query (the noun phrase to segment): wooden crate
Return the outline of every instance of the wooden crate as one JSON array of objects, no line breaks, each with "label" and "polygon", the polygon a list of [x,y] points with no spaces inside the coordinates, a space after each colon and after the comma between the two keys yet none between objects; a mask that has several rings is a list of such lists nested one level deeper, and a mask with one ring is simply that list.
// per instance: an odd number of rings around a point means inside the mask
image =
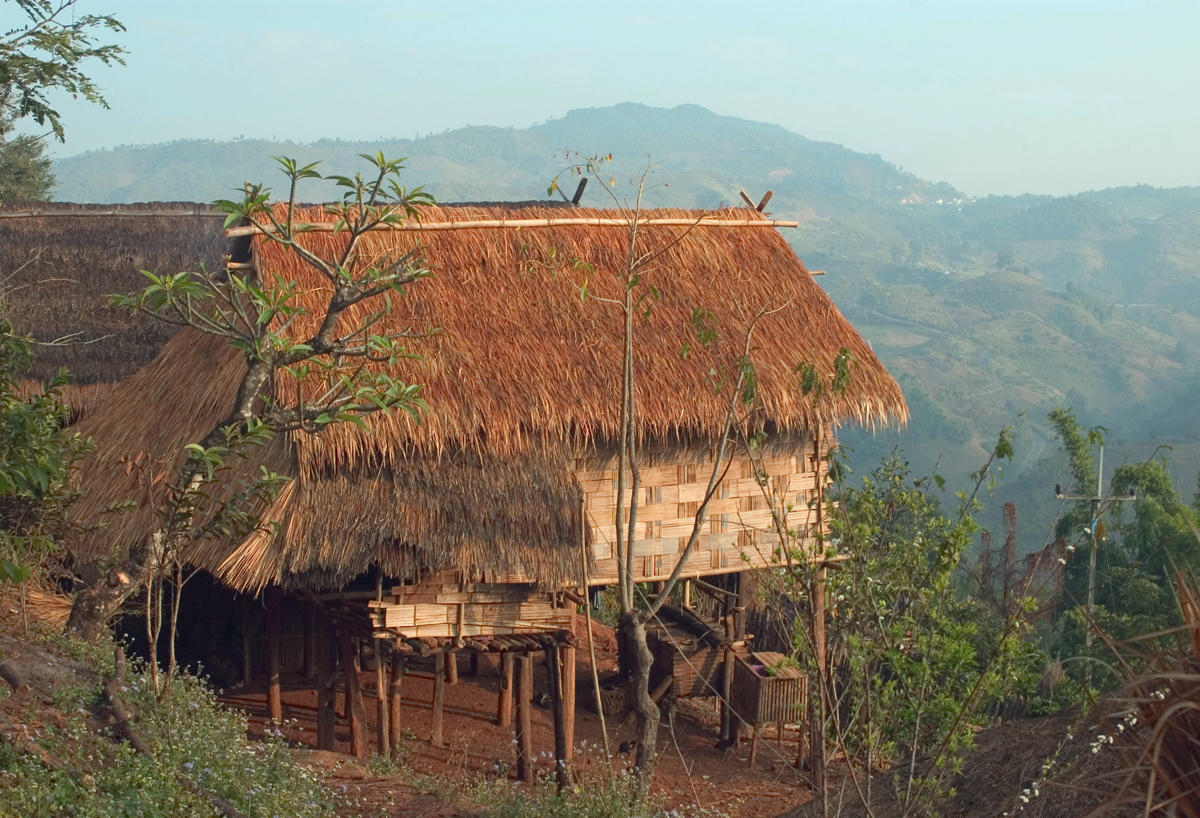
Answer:
[{"label": "wooden crate", "polygon": [[686,631],[669,625],[665,630],[660,628],[650,629],[651,648],[655,658],[651,675],[651,688],[655,687],[670,674],[674,679],[674,694],[681,698],[717,696],[722,688],[724,650],[702,642]]},{"label": "wooden crate", "polygon": [[795,722],[802,718],[807,696],[807,677],[796,668],[780,666],[785,658],[782,654],[769,652],[755,652],[746,657],[737,657],[731,695],[734,711],[749,724],[758,725],[776,722]]}]

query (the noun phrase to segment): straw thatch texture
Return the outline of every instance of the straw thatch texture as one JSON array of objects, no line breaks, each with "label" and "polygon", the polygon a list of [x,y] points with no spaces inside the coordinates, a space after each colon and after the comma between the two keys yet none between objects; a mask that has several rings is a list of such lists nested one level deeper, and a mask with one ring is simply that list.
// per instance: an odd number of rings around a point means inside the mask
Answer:
[{"label": "straw thatch texture", "polygon": [[[210,542],[195,548],[189,559],[239,590],[255,591],[275,582],[290,587],[336,587],[375,564],[392,576],[452,568],[468,575],[518,575],[546,585],[582,581],[577,546],[584,539],[575,458],[586,458],[616,436],[621,336],[615,273],[626,254],[627,232],[618,228],[575,227],[551,230],[469,230],[427,234],[376,231],[359,248],[370,257],[403,252],[419,242],[433,277],[414,284],[381,329],[439,330],[409,345],[421,358],[399,363],[395,375],[422,385],[431,408],[418,425],[402,413],[369,415],[365,431],[346,423],[254,455],[295,479],[264,516],[278,531],[263,531],[240,542]],[[723,426],[728,398],[714,393],[713,371],[727,378],[744,348],[746,326],[762,312],[754,337],[758,386],[771,431],[780,436],[851,419],[868,425],[906,418],[901,390],[775,230],[766,228],[695,229],[675,246],[668,246],[687,229],[666,227],[644,230],[641,250],[661,253],[641,277],[662,294],[637,332],[639,433],[648,444],[673,440],[675,452],[712,440]],[[184,330],[170,342],[156,361],[120,386],[108,417],[93,416],[79,427],[99,444],[83,473],[89,514],[137,493],[145,481],[127,463],[137,452],[171,475],[182,444],[202,438],[231,405],[242,362],[218,341]],[[255,263],[265,280],[275,273],[298,282],[315,311],[326,302],[325,282],[293,256],[258,237],[254,243]],[[856,363],[845,394],[824,396],[816,405],[799,391],[797,364],[812,362],[827,378],[842,347],[850,349]],[[154,510],[145,506],[116,520],[80,549],[95,555],[153,532]],[[553,216],[552,208],[427,208],[426,221]],[[695,308],[712,310],[718,341],[706,349],[697,344],[692,319]],[[329,258],[345,238],[313,232],[302,237],[309,248]],[[587,284],[592,297],[580,301],[583,272],[574,259],[592,266]],[[653,211],[648,217],[697,217],[690,211]],[[292,327],[301,338],[313,329],[315,320]],[[326,219],[319,210],[307,209],[300,220]]]},{"label": "straw thatch texture", "polygon": [[341,473],[323,479],[300,475],[270,511],[270,521],[279,523],[278,535],[265,531],[240,543],[209,542],[189,553],[189,562],[207,570],[238,590],[257,592],[269,584],[325,589],[338,588],[376,564],[389,576],[406,577],[449,569],[461,572],[466,579],[501,576],[532,578],[546,587],[582,581],[578,552],[569,546],[580,541],[579,512],[581,498],[563,456],[502,458],[463,453],[438,459],[419,457],[367,472]]},{"label": "straw thatch texture", "polygon": [[[439,329],[440,335],[411,345],[423,360],[406,363],[399,374],[422,385],[432,409],[418,427],[401,413],[373,418],[367,432],[345,424],[300,445],[301,468],[318,470],[330,464],[351,466],[390,454],[397,444],[437,448],[447,441],[479,442],[496,452],[521,450],[531,437],[585,442],[616,438],[621,361],[620,309],[604,300],[619,298],[617,274],[627,253],[627,231],[621,228],[569,227],[550,230],[468,230],[426,234],[380,231],[365,237],[361,253],[378,257],[422,244],[425,262],[435,275],[414,285],[388,320],[393,329]],[[752,319],[762,311],[753,339],[759,399],[779,432],[850,420],[869,425],[905,420],[907,409],[900,389],[865,342],[812,279],[780,233],[765,228],[699,228],[669,247],[687,228],[643,228],[638,250],[661,255],[642,272],[642,282],[662,293],[646,322],[638,322],[636,343],[639,429],[645,439],[677,434],[712,436],[723,426],[728,397],[715,392],[712,371],[729,381]],[[253,247],[259,269],[302,282],[314,304],[325,298],[326,284],[297,258],[258,236]],[[816,404],[800,392],[796,366],[810,362],[827,378],[842,347],[850,350],[855,363],[848,388],[840,395],[828,393]],[[424,221],[552,217],[556,213],[539,208],[426,208]],[[711,310],[718,341],[706,349],[698,345],[692,319],[696,307]],[[303,236],[306,247],[331,256],[346,239],[325,232]],[[698,211],[656,210],[643,213],[654,218],[699,218]],[[580,302],[585,272],[574,269],[574,258],[595,266],[587,281],[590,297]],[[305,210],[298,218],[314,222],[330,218],[316,210]],[[577,217],[612,216],[611,212],[579,209]],[[717,216],[746,218],[749,211],[742,209]],[[297,325],[297,335],[314,329]]]},{"label": "straw thatch texture", "polygon": [[[68,407],[66,426],[74,425],[97,409],[114,392],[115,384],[102,382],[82,385],[68,384],[60,389],[60,401]],[[20,379],[15,384],[14,394],[23,399],[28,399],[45,393],[45,382]]]},{"label": "straw thatch texture", "polygon": [[[139,270],[168,273],[197,269],[202,263],[217,269],[231,247],[222,230],[223,218],[190,215],[207,207],[188,203],[155,203],[132,205],[85,205],[37,202],[0,204],[0,276],[5,278],[2,290],[8,306],[6,313],[19,331],[28,333],[42,343],[73,335],[76,343],[59,346],[38,346],[31,377],[45,380],[61,367],[68,367],[76,384],[118,381],[152,360],[176,329],[151,318],[108,306],[107,294],[132,295],[145,284]],[[69,215],[11,218],[2,216],[32,209]],[[132,216],[86,216],[98,212],[122,212]],[[177,212],[180,216],[141,216],[135,214]]]}]

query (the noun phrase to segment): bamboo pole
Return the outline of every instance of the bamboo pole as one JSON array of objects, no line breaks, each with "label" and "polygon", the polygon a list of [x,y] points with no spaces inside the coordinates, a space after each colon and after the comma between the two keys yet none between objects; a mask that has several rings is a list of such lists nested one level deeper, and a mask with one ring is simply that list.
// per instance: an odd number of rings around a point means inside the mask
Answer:
[{"label": "bamboo pole", "polygon": [[611,767],[613,757],[609,743],[598,671],[597,660],[593,635],[591,602],[586,541],[587,511],[586,493],[581,495],[581,507],[580,550],[584,583],[585,619],[596,709],[601,726],[605,757]]},{"label": "bamboo pole", "polygon": [[[395,225],[383,224],[372,229],[408,232],[426,232],[474,229],[498,229],[549,228],[571,226],[609,227],[629,227],[636,222],[638,227],[654,226],[709,227],[752,227],[795,228],[799,226],[798,221],[759,219],[670,218],[560,218],[556,219],[515,219],[471,220],[422,223],[411,221]],[[258,226],[251,225],[228,228],[224,235],[229,238],[276,232],[264,230]],[[308,232],[334,232],[334,223],[296,224],[296,229],[302,227]]]}]

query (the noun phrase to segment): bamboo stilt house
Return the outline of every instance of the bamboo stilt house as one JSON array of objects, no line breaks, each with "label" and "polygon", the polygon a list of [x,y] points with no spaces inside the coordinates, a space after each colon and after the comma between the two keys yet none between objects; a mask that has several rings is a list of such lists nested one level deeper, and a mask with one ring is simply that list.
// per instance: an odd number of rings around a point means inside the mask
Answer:
[{"label": "bamboo stilt house", "polygon": [[[540,639],[568,646],[575,597],[587,586],[614,583],[615,456],[622,360],[619,271],[628,251],[629,232],[619,227],[578,224],[540,228],[381,230],[365,236],[359,252],[383,256],[418,248],[433,276],[413,284],[386,319],[390,330],[431,331],[408,345],[418,357],[399,363],[392,374],[422,387],[430,408],[417,422],[403,413],[369,415],[363,429],[344,423],[316,435],[279,436],[238,466],[247,473],[265,466],[293,479],[261,516],[269,525],[247,538],[205,541],[188,552],[187,561],[238,593],[256,595],[274,589],[314,602],[357,601],[344,628],[426,653],[472,646],[480,650],[536,649]],[[681,222],[639,229],[639,251],[654,256],[640,280],[659,294],[635,331],[637,431],[642,475],[634,557],[639,580],[665,579],[688,538],[727,414],[730,378],[750,343],[766,458],[757,464],[738,454],[720,485],[686,576],[703,577],[772,564],[772,550],[758,541],[770,522],[762,482],[800,509],[810,510],[823,482],[824,459],[838,424],[904,422],[907,410],[899,387],[774,228],[763,226],[690,227],[701,216],[745,222],[763,217],[740,209],[712,214],[678,210],[644,211],[642,217]],[[77,547],[80,559],[96,559],[153,534],[157,524],[154,497],[182,460],[183,445],[202,438],[229,409],[245,363],[225,342],[185,329],[170,339],[156,359],[117,386],[108,404],[77,425],[98,444],[82,472],[85,520],[126,497],[147,501],[96,530]],[[299,260],[257,234],[250,239],[250,260],[264,281],[277,274],[300,284],[316,306],[326,284]],[[548,219],[563,215],[559,208],[497,206],[423,208],[423,224]],[[797,367],[808,364],[827,379],[844,349],[854,361],[846,390],[804,396]],[[310,232],[301,239],[309,251],[330,257],[345,239],[329,232]],[[572,219],[612,219],[613,212],[573,209]],[[299,221],[329,221],[318,207],[297,213]],[[709,344],[697,341],[697,321],[712,331]],[[302,338],[314,328],[301,320],[290,330]],[[371,575],[379,590],[353,594]],[[288,396],[305,386],[280,382],[276,387]],[[798,528],[815,533],[815,510]]]}]

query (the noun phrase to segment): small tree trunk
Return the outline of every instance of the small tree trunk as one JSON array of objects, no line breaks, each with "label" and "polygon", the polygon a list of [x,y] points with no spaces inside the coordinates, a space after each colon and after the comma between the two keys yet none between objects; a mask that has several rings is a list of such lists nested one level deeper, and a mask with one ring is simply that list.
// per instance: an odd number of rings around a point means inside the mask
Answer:
[{"label": "small tree trunk", "polygon": [[630,649],[630,674],[629,681],[636,721],[637,745],[636,766],[643,781],[648,785],[656,760],[657,735],[661,712],[650,691],[650,675],[653,657],[648,645],[645,625],[636,614],[623,617],[622,628],[626,635],[626,642]]},{"label": "small tree trunk", "polygon": [[67,630],[87,642],[96,643],[103,637],[111,620],[116,616],[128,598],[139,588],[145,584],[154,562],[154,544],[151,536],[132,547],[125,558],[102,579],[77,593],[68,618]]}]

